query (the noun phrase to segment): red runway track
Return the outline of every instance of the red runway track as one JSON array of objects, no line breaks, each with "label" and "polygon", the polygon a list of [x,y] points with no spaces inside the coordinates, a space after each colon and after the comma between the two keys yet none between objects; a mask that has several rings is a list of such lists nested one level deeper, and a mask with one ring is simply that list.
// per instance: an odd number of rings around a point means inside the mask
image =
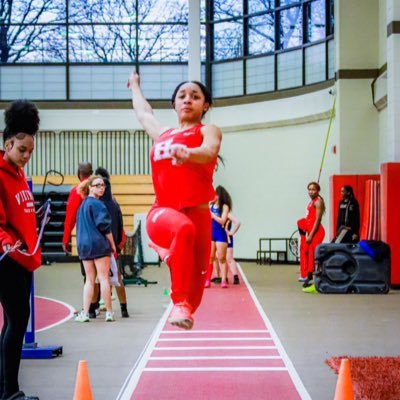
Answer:
[{"label": "red runway track", "polygon": [[174,400],[182,399],[191,400],[217,399],[222,400],[263,399],[284,400],[311,399],[293,367],[252,290],[243,279],[239,286],[230,285],[228,289],[221,289],[217,284],[206,290],[202,304],[195,316],[195,324],[192,331],[184,331],[173,327],[166,322],[171,306],[167,311],[149,342],[141,358],[133,369],[119,395],[117,400],[147,400],[151,399]]},{"label": "red runway track", "polygon": [[[72,307],[66,304],[53,299],[35,296],[35,330],[36,332],[47,329],[55,325],[57,325],[67,320],[72,317],[74,311]],[[3,311],[0,305],[0,330],[3,325]]]}]

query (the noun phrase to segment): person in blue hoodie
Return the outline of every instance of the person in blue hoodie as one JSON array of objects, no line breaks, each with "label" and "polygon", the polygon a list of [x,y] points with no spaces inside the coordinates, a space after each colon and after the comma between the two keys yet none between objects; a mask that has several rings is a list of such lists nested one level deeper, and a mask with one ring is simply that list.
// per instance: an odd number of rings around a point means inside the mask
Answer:
[{"label": "person in blue hoodie", "polygon": [[77,230],[76,228],[78,254],[84,265],[86,276],[86,281],[84,286],[83,301],[83,311],[74,319],[78,322],[89,322],[89,310],[94,290],[96,275],[100,284],[100,290],[106,306],[106,312],[105,321],[110,322],[114,320],[112,309],[111,292],[109,277],[111,258],[116,252],[116,248],[111,230],[111,217],[105,205],[99,199],[103,196],[105,189],[105,182],[101,176],[93,175],[86,181],[82,182],[78,189],[78,191],[85,199],[79,209],[77,217]]},{"label": "person in blue hoodie", "polygon": [[[116,245],[118,254],[120,254],[126,240],[123,224],[123,217],[121,209],[118,203],[113,195],[110,180],[110,176],[107,170],[102,167],[98,167],[95,172],[95,174],[103,177],[105,184],[105,190],[103,195],[100,199],[105,205],[111,217],[111,229],[114,241]],[[126,292],[121,273],[119,272],[120,287],[115,287],[120,304],[121,310],[121,316],[128,319],[129,315],[127,308]]]}]

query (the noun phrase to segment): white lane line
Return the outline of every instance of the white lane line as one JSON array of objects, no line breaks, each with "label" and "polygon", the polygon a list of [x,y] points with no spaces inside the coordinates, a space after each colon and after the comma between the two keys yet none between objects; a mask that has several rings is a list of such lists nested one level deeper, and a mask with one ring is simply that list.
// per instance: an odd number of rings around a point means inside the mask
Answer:
[{"label": "white lane line", "polygon": [[216,337],[205,337],[203,338],[161,338],[157,340],[160,342],[165,342],[163,341],[173,342],[177,342],[202,341],[272,341],[273,339],[269,337],[242,337],[232,338],[228,337],[224,338]]},{"label": "white lane line", "polygon": [[155,346],[154,351],[162,350],[160,351],[171,351],[194,350],[251,350],[255,349],[259,350],[264,349],[276,349],[276,346],[271,345],[273,346],[203,346],[181,347],[156,347]]},{"label": "white lane line", "polygon": [[153,356],[148,359],[151,360],[161,360],[165,361],[176,360],[264,360],[281,359],[281,356],[179,356],[167,357],[169,356],[161,357]]},{"label": "white lane line", "polygon": [[312,400],[311,397],[305,387],[293,365],[277,335],[272,325],[260,303],[255,293],[243,271],[239,263],[237,263],[238,268],[240,272],[244,282],[246,285],[250,295],[253,300],[255,305],[259,312],[261,317],[268,328],[270,333],[287,368],[289,374],[302,400]]},{"label": "white lane line", "polygon": [[162,334],[182,334],[187,335],[187,334],[208,333],[266,333],[269,331],[266,329],[262,330],[200,330],[180,331],[171,331],[165,330],[160,333]]},{"label": "white lane line", "polygon": [[[40,329],[35,330],[35,333],[41,332],[47,330],[56,326],[60,325],[68,320],[73,317],[75,310],[72,306],[64,302],[55,299],[42,296],[39,296],[35,295],[35,298],[39,298],[51,301],[60,304],[64,306],[69,310],[69,314],[66,317],[59,321],[50,325],[44,327]],[[37,318],[36,314],[34,318]]]},{"label": "white lane line", "polygon": [[149,372],[185,372],[208,371],[264,371],[271,371],[276,372],[287,371],[287,367],[186,367],[182,368],[178,367],[174,367],[170,368],[145,368],[144,371]]},{"label": "white lane line", "polygon": [[138,359],[130,372],[127,377],[119,393],[116,400],[131,400],[132,395],[138,383],[142,373],[145,369],[145,367],[151,354],[155,347],[155,345],[163,328],[172,309],[172,302],[170,302],[159,322],[155,328],[146,345]]}]

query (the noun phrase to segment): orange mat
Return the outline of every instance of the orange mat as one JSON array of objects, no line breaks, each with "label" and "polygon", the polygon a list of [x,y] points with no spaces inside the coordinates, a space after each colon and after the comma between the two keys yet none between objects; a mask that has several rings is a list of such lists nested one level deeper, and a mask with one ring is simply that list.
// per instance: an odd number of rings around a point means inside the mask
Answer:
[{"label": "orange mat", "polygon": [[337,374],[339,370],[340,364],[342,358],[348,358],[350,361],[350,368],[354,392],[356,400],[396,400],[400,399],[400,357],[353,357],[341,356],[331,358],[325,361]]}]

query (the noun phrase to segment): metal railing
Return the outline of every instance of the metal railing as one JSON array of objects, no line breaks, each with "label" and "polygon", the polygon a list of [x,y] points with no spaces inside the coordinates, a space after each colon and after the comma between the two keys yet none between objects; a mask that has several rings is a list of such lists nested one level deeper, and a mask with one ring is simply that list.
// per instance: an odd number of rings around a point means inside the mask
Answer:
[{"label": "metal railing", "polygon": [[152,142],[145,131],[135,131],[40,131],[35,140],[35,149],[31,159],[26,168],[26,174],[32,176],[44,175],[49,169],[54,169],[66,175],[75,175],[80,162],[91,162],[94,168],[101,166],[107,169],[111,175],[145,175],[150,174],[149,154]]}]

